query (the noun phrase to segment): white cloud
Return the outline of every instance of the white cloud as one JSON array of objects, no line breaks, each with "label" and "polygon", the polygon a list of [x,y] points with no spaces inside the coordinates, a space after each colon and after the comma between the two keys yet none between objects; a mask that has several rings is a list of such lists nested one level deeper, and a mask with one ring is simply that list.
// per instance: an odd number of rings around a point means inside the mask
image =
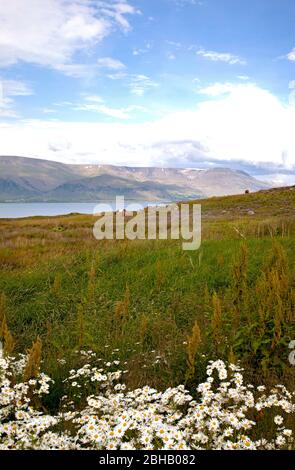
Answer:
[{"label": "white cloud", "polygon": [[76,53],[93,46],[101,41],[115,29],[119,28],[126,32],[131,28],[126,15],[137,14],[137,10],[124,0],[119,1],[111,0],[106,1],[78,0],[20,0],[0,1],[0,66],[9,66],[21,61],[51,67],[69,75],[78,76],[84,75],[87,67],[75,63],[74,57]]},{"label": "white cloud", "polygon": [[18,113],[7,103],[2,103],[0,106],[0,117],[3,118],[18,118],[20,117]]},{"label": "white cloud", "polygon": [[173,41],[169,40],[164,41],[170,46],[172,46],[172,47],[177,49],[181,49],[182,45],[180,42]]},{"label": "white cloud", "polygon": [[201,48],[197,51],[197,55],[199,55],[209,60],[216,62],[223,62],[227,63],[231,65],[239,64],[240,65],[246,65],[246,61],[238,56],[234,55],[230,53],[222,53],[214,51],[206,50],[202,48]]},{"label": "white cloud", "polygon": [[203,2],[200,0],[172,0],[177,6],[181,7],[189,5],[203,5]]},{"label": "white cloud", "polygon": [[278,173],[272,174],[263,174],[259,176],[259,180],[266,181],[270,182],[274,186],[288,186],[295,185],[295,174],[290,174]]},{"label": "white cloud", "polygon": [[29,96],[33,94],[32,89],[25,82],[16,80],[8,80],[0,78],[0,117],[10,117],[14,118],[18,117],[18,113],[15,110],[15,97],[22,96]]},{"label": "white cloud", "polygon": [[119,120],[127,120],[132,118],[132,112],[139,111],[143,112],[147,110],[144,107],[135,105],[131,105],[127,107],[117,108],[111,107],[105,104],[103,99],[99,96],[93,95],[85,96],[84,98],[86,102],[78,105],[73,106],[72,109],[76,111],[96,112]]},{"label": "white cloud", "polygon": [[95,76],[98,72],[98,67],[94,64],[78,64],[72,63],[70,64],[57,64],[54,66],[55,70],[62,72],[65,75],[76,78],[84,78],[86,79],[90,77]]},{"label": "white cloud", "polygon": [[154,45],[152,41],[146,41],[144,47],[140,48],[137,47],[133,48],[132,54],[135,56],[139,56],[147,53],[152,49]]},{"label": "white cloud", "polygon": [[53,103],[54,106],[61,107],[67,107],[72,105],[74,104],[70,101],[60,101],[62,102],[57,102]]},{"label": "white cloud", "polygon": [[45,114],[52,114],[56,113],[56,110],[52,108],[42,108],[41,111]]},{"label": "white cloud", "polygon": [[98,66],[102,68],[105,68],[113,70],[117,70],[124,69],[125,67],[125,66],[121,61],[108,57],[103,57],[105,58],[100,58],[98,61]]},{"label": "white cloud", "polygon": [[[174,165],[191,167],[196,166],[202,161],[225,165],[230,163],[261,166],[268,172],[277,173],[279,168],[286,173],[290,170],[295,171],[295,141],[294,136],[295,106],[285,105],[269,92],[253,84],[239,84],[228,93],[219,97],[201,102],[194,110],[172,113],[161,119],[142,123],[102,123],[43,121],[21,121],[11,124],[0,124],[1,153],[5,154],[33,156],[68,162],[93,162],[136,165]],[[51,146],[62,138],[67,145],[60,146],[60,150],[53,151]],[[93,105],[105,107],[99,112],[114,112],[109,106],[92,102]],[[130,109],[119,109],[123,114],[130,113]],[[125,115],[120,114],[120,118],[125,119]]]},{"label": "white cloud", "polygon": [[124,86],[130,89],[131,94],[141,97],[149,91],[158,87],[159,83],[155,82],[153,79],[146,75],[142,74],[130,74],[123,71],[111,74],[108,74],[107,77],[112,80],[122,80]]},{"label": "white cloud", "polygon": [[203,135],[202,142],[209,150],[208,154],[217,159],[222,159],[247,162],[253,164],[265,164],[270,163],[287,167],[295,167],[295,141],[293,135],[293,124],[295,116],[295,107],[285,106],[271,93],[252,84],[232,86],[230,92],[222,98],[205,102],[199,106],[198,117],[198,133]]},{"label": "white cloud", "polygon": [[121,80],[127,77],[128,75],[124,72],[116,72],[118,73],[109,74],[106,76],[110,79],[115,80]]},{"label": "white cloud", "polygon": [[106,115],[107,116],[121,120],[123,120],[130,119],[130,115],[128,114],[129,108],[125,108],[121,109],[117,108],[112,108],[103,104],[99,105],[95,104],[82,104],[84,105],[79,105],[73,108],[74,110],[81,111],[91,111]]},{"label": "white cloud", "polygon": [[108,69],[117,71],[125,68],[125,65],[121,62],[115,59],[109,58],[102,58],[98,59],[97,63],[83,64],[72,63],[62,64],[56,64],[54,68],[59,71],[68,76],[79,78],[83,78],[87,79],[99,74],[100,69]]},{"label": "white cloud", "polygon": [[158,86],[158,84],[149,77],[145,75],[139,74],[137,75],[133,75],[130,77],[130,81],[129,86],[131,93],[138,96],[142,96],[149,90],[154,88]]},{"label": "white cloud", "polygon": [[202,88],[200,87],[196,90],[198,94],[208,96],[213,98],[220,97],[227,95],[231,93],[236,93],[239,89],[243,92],[248,89],[252,89],[257,86],[253,83],[247,81],[247,83],[240,83],[222,82],[218,82],[214,83]]},{"label": "white cloud", "polygon": [[144,108],[139,106],[129,106],[125,108],[119,108],[121,109],[116,108],[112,108],[105,105],[101,105],[98,110],[99,112],[108,116],[114,118],[122,120],[127,120],[132,118],[131,113],[135,111],[140,111],[144,110]]},{"label": "white cloud", "polygon": [[103,103],[104,101],[105,100],[101,97],[97,95],[88,95],[88,96],[86,95],[84,99],[87,101],[99,103]]},{"label": "white cloud", "polygon": [[287,58],[291,61],[295,61],[295,48],[293,48],[293,49],[287,56]]},{"label": "white cloud", "polygon": [[250,80],[250,77],[246,75],[238,75],[237,78],[243,81],[247,81]]},{"label": "white cloud", "polygon": [[109,107],[105,105],[85,104],[86,105],[77,106],[76,110],[83,111],[94,111],[107,116],[121,120],[123,120],[130,119],[130,115],[128,113],[128,108],[124,109],[114,108]]},{"label": "white cloud", "polygon": [[28,96],[33,94],[33,92],[30,86],[26,83],[22,81],[15,80],[11,80],[1,79],[0,77],[1,88],[2,86],[2,92],[3,96]]},{"label": "white cloud", "polygon": [[203,88],[200,88],[197,93],[208,96],[215,97],[222,95],[227,94],[231,92],[235,89],[236,85],[233,84],[228,82],[224,83],[218,83],[218,82]]}]

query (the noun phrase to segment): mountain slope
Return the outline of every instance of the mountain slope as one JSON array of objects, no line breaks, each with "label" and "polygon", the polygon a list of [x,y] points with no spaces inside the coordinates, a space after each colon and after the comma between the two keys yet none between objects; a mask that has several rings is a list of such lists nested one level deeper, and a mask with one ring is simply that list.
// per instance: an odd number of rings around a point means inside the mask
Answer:
[{"label": "mountain slope", "polygon": [[67,181],[71,181],[76,178],[81,178],[80,174],[75,175],[75,172],[71,166],[55,162],[45,160],[30,158],[6,156],[0,156],[0,177],[16,181],[22,186],[28,189],[32,189],[43,192],[48,191]]},{"label": "mountain slope", "polygon": [[[83,201],[103,200],[107,199],[114,198],[118,195],[122,195],[129,200],[140,200],[144,201],[149,200],[163,200],[167,201],[180,198],[185,196],[183,188],[173,185],[166,184],[166,185],[151,181],[146,181],[140,182],[134,179],[122,178],[106,174],[103,174],[98,176],[65,183],[59,186],[52,191],[46,194],[47,201],[57,201],[66,200],[70,197],[72,201],[78,202]],[[198,191],[190,191],[191,196],[197,198],[202,197],[202,193]]]},{"label": "mountain slope", "polygon": [[268,188],[267,184],[259,181],[244,172],[223,168],[213,168],[205,170],[147,167],[123,167],[107,165],[71,165],[39,159],[8,156],[0,156],[0,202],[31,202],[36,201],[51,202],[89,202],[113,198],[117,195],[123,195],[128,199],[137,199],[155,201],[163,201],[228,195],[242,193],[246,190],[255,191]]}]

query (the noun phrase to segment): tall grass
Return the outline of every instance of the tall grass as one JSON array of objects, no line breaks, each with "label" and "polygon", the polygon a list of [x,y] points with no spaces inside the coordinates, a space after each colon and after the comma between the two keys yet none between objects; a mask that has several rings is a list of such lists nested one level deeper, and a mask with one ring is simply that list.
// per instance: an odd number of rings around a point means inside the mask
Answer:
[{"label": "tall grass", "polygon": [[[208,359],[223,359],[241,363],[250,379],[260,384],[262,376],[266,382],[283,382],[290,388],[294,387],[294,368],[288,362],[288,345],[295,337],[295,255],[294,251],[295,225],[291,210],[295,208],[294,191],[284,190],[276,192],[203,200],[203,243],[199,252],[183,252],[178,241],[95,241],[90,233],[94,219],[90,216],[73,216],[58,218],[31,219],[15,222],[3,221],[0,244],[0,263],[2,275],[0,279],[0,317],[5,319],[6,341],[1,328],[4,345],[9,344],[8,331],[15,351],[27,350],[39,337],[42,342],[43,369],[55,379],[55,407],[62,393],[62,365],[57,359],[67,358],[67,368],[76,367],[74,350],[92,349],[102,358],[108,359],[111,351],[118,350],[117,355],[129,372],[125,382],[132,387],[144,384],[163,388],[185,382],[190,387],[205,379]],[[279,209],[288,201],[290,211],[284,215]],[[253,218],[245,215],[244,210],[251,208],[256,212]],[[63,226],[63,231],[56,231],[56,226]]]}]

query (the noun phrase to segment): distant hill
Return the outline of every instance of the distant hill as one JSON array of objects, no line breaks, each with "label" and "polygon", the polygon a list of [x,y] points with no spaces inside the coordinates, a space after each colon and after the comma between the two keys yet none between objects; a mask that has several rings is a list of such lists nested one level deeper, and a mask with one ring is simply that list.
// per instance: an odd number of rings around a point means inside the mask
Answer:
[{"label": "distant hill", "polygon": [[77,165],[65,164],[39,159],[9,156],[0,156],[0,202],[95,202],[100,200],[113,198],[117,195],[123,195],[130,200],[162,201],[206,198],[204,197],[238,194],[245,192],[245,190],[256,191],[270,187],[265,183],[261,182],[244,172],[223,168],[212,168],[204,170],[170,168],[114,166],[110,165]]}]

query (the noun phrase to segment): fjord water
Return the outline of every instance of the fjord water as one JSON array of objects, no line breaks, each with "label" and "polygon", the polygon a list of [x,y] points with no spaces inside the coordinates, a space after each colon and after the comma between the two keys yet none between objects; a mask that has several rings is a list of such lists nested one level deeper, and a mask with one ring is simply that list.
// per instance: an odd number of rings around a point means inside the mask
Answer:
[{"label": "fjord water", "polygon": [[[19,218],[37,216],[53,216],[64,215],[72,213],[88,214],[92,214],[95,208],[99,204],[107,204],[112,210],[116,210],[116,204],[114,199],[109,201],[100,201],[89,203],[0,203],[0,218]],[[125,207],[134,204],[138,204],[143,207],[150,205],[154,205],[156,204],[146,201],[125,201]]]}]

